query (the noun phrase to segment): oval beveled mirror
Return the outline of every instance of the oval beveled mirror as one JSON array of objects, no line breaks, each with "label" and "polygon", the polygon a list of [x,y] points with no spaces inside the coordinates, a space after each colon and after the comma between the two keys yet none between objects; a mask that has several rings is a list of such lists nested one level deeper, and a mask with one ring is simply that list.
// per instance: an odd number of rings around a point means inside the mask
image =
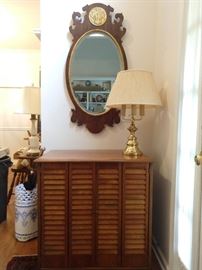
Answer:
[{"label": "oval beveled mirror", "polygon": [[72,17],[73,21],[73,26],[70,26],[70,31],[74,37],[73,42],[68,55],[66,66],[66,80],[69,94],[75,107],[72,111],[71,121],[75,122],[79,125],[85,124],[88,130],[93,133],[97,133],[103,130],[105,125],[113,126],[114,123],[120,123],[119,111],[115,109],[105,110],[105,104],[118,71],[128,68],[125,53],[121,43],[121,39],[126,30],[122,27],[123,15],[121,14],[117,14],[112,18],[112,14],[113,8],[96,2],[96,4],[88,5],[83,8],[85,12],[84,16],[77,12],[74,12]]},{"label": "oval beveled mirror", "polygon": [[80,107],[86,112],[95,115],[105,112],[105,104],[113,83],[116,77],[117,72],[124,69],[122,55],[118,46],[112,37],[107,34],[107,33],[99,31],[93,32],[90,31],[79,40],[74,49],[70,62],[70,77],[71,85],[74,97]]}]

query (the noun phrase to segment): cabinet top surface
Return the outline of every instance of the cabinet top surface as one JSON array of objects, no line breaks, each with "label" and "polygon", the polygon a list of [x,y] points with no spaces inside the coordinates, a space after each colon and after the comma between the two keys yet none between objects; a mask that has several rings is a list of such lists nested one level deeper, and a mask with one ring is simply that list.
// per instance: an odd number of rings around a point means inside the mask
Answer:
[{"label": "cabinet top surface", "polygon": [[150,163],[151,161],[150,157],[142,156],[137,158],[135,157],[124,156],[121,150],[53,150],[46,153],[42,156],[34,161],[37,163],[50,162],[90,162],[88,161],[95,162],[143,162]]}]

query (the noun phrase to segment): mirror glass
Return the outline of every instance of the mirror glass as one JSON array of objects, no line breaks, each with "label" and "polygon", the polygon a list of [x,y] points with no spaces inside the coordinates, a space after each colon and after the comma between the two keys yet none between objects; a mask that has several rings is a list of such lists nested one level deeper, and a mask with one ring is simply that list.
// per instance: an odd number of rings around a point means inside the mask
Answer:
[{"label": "mirror glass", "polygon": [[72,91],[76,101],[83,110],[90,114],[99,114],[105,112],[105,104],[113,83],[116,77],[118,71],[124,69],[124,65],[122,55],[119,46],[111,36],[104,32],[91,32],[82,37],[77,43],[72,53],[70,64],[70,79]]}]

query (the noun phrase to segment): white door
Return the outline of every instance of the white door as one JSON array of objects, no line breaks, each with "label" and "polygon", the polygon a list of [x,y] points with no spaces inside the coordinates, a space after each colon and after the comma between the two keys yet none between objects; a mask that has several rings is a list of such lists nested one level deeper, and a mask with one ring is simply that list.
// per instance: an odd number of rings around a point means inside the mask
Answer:
[{"label": "white door", "polygon": [[[198,267],[194,269],[197,269],[202,270],[202,153],[201,149],[200,152],[198,149],[198,153],[195,157],[196,166],[198,166],[198,169],[196,169],[196,189],[198,190],[196,197],[197,199],[195,203],[194,213],[195,219],[193,224],[197,224],[197,226],[193,226],[193,250],[192,248],[193,266],[197,265],[195,266]],[[200,137],[201,139],[202,137],[202,124],[201,122]],[[202,144],[200,139],[200,143],[198,145]],[[202,149],[202,147],[199,148]]]},{"label": "white door", "polygon": [[[177,259],[175,270],[202,270],[202,236],[202,218],[201,211],[202,165],[196,165],[193,157],[201,152],[202,148],[202,107],[202,50],[202,0],[190,0],[187,2],[186,17],[184,58],[183,69],[180,110],[177,160],[177,176],[176,180],[177,184],[176,193],[176,218],[175,235]],[[200,163],[200,156],[198,156],[198,163]]]}]

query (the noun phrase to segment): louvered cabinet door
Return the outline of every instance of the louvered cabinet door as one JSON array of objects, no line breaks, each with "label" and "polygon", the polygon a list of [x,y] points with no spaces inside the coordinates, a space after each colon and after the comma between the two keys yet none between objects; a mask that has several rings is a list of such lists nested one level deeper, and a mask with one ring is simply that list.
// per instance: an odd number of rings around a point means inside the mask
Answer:
[{"label": "louvered cabinet door", "polygon": [[69,230],[70,252],[70,263],[71,267],[78,267],[93,266],[95,262],[95,242],[94,229],[95,225],[94,210],[94,175],[95,175],[93,163],[86,162],[80,163],[70,163],[69,180],[70,178],[69,194],[70,198],[69,199]]},{"label": "louvered cabinet door", "polygon": [[96,178],[96,266],[105,266],[110,267],[119,266],[121,261],[121,196],[121,169],[120,164],[116,162],[117,163],[98,163],[96,169],[97,173]]},{"label": "louvered cabinet door", "polygon": [[67,223],[66,219],[67,207],[68,182],[67,180],[68,172],[67,167],[65,163],[45,163],[41,165],[40,172],[40,179],[39,183],[40,187],[40,197],[39,210],[40,222],[39,226],[40,236],[39,245],[40,265],[40,269],[58,269],[67,266],[68,243],[67,234]]},{"label": "louvered cabinet door", "polygon": [[123,266],[145,267],[149,265],[150,261],[150,216],[149,210],[150,192],[149,169],[149,163],[125,163],[123,166],[123,229],[122,233],[123,237],[122,253],[123,263],[122,261]]}]

